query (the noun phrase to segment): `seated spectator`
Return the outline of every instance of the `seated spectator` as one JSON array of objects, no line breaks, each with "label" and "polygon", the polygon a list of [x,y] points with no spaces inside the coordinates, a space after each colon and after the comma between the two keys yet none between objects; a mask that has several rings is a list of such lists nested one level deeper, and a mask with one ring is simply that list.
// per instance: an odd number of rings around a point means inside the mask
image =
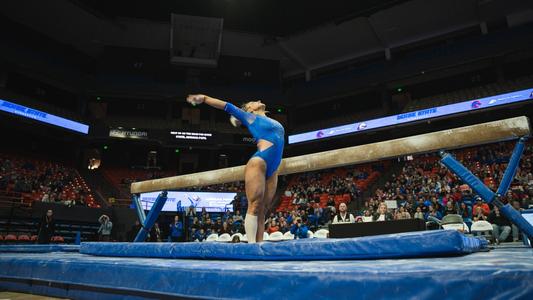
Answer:
[{"label": "seated spectator", "polygon": [[207,235],[211,235],[209,234],[213,233],[213,225],[214,225],[211,219],[209,218],[205,220],[203,224],[203,228],[206,234]]},{"label": "seated spectator", "polygon": [[290,228],[286,220],[284,219],[280,221],[279,226],[279,231],[283,233],[284,233],[290,230]]},{"label": "seated spectator", "polygon": [[411,216],[408,211],[407,212],[404,206],[400,206],[397,213],[396,214],[396,220],[409,219],[411,219]]},{"label": "seated spectator", "polygon": [[206,233],[204,229],[202,228],[201,227],[199,231],[198,229],[195,233],[194,238],[195,241],[202,242],[204,241],[206,237]]},{"label": "seated spectator", "polygon": [[48,193],[44,193],[41,199],[41,202],[46,203],[50,202],[50,194]]},{"label": "seated spectator", "polygon": [[472,218],[472,211],[471,207],[470,207],[463,202],[461,202],[460,206],[459,204],[459,209],[457,210],[457,214],[461,215],[466,222],[466,220],[467,218],[470,222]]},{"label": "seated spectator", "polygon": [[221,217],[218,217],[215,223],[213,224],[212,228],[215,233],[218,233],[222,227],[223,225],[222,226],[222,221]]},{"label": "seated spectator", "polygon": [[242,215],[241,215],[239,210],[238,210],[234,212],[234,214],[233,218],[234,222],[242,222],[243,220],[243,219]]},{"label": "seated spectator", "polygon": [[193,220],[190,226],[190,228],[198,230],[199,229],[203,226],[202,225],[199,221],[198,217],[193,217]]},{"label": "seated spectator", "polygon": [[379,204],[377,213],[375,214],[374,215],[373,221],[389,221],[393,220],[393,218],[392,214],[388,212],[386,203],[384,202],[383,202]]},{"label": "seated spectator", "polygon": [[423,196],[421,196],[418,198],[418,202],[415,204],[418,209],[419,207],[421,211],[424,215],[427,211],[428,209],[429,208],[425,205]]},{"label": "seated spectator", "polygon": [[483,207],[479,205],[474,207],[473,222],[482,221],[487,221],[487,217],[484,213]]},{"label": "seated spectator", "polygon": [[233,231],[231,227],[228,223],[227,220],[225,223],[224,221],[218,230],[217,233],[220,235],[226,233],[231,235],[232,233],[233,235]]},{"label": "seated spectator", "polygon": [[150,231],[149,237],[149,241],[152,242],[162,242],[161,230],[160,229],[158,222],[155,222],[154,225]]},{"label": "seated spectator", "polygon": [[340,203],[339,206],[339,212],[333,219],[333,224],[346,223],[355,223],[355,219],[353,215],[349,213],[347,213],[347,205],[344,203]]},{"label": "seated spectator", "polygon": [[466,205],[466,203],[462,201],[457,212],[458,214],[462,216],[463,220],[464,224],[465,223],[470,227],[472,223],[472,211],[470,206]]},{"label": "seated spectator", "polygon": [[418,219],[425,220],[425,216],[423,212],[422,213],[422,209],[419,205],[417,208],[416,206],[416,211],[413,217],[414,219]]},{"label": "seated spectator", "polygon": [[476,203],[473,205],[473,209],[471,209],[475,212],[477,212],[477,207],[481,207],[482,211],[482,213],[486,216],[488,216],[490,212],[490,208],[487,203],[484,203],[481,197],[477,196],[476,197]]},{"label": "seated spectator", "polygon": [[308,228],[305,222],[306,220],[303,219],[299,217],[298,218],[294,220],[292,227],[291,225],[290,233],[294,235],[294,239],[300,239],[307,238],[308,232]]},{"label": "seated spectator", "polygon": [[276,221],[274,220],[272,220],[269,227],[268,226],[267,232],[270,234],[274,232],[279,231],[279,226],[278,226]]},{"label": "seated spectator", "polygon": [[195,228],[191,228],[190,233],[189,237],[188,235],[188,240],[186,241],[193,242],[195,241],[195,237],[197,232],[197,229]]},{"label": "seated spectator", "polygon": [[501,215],[500,211],[499,211],[498,207],[494,206],[493,211],[488,215],[487,221],[492,224],[493,230],[493,237],[496,243],[500,245],[500,242],[505,242],[511,232],[511,224],[505,216]]},{"label": "seated spectator", "polygon": [[428,221],[428,217],[431,216],[436,218],[440,220],[441,218],[442,220],[442,215],[439,211],[435,209],[433,205],[429,205],[428,208],[428,212],[426,212],[424,220]]},{"label": "seated spectator", "polygon": [[371,222],[373,221],[373,217],[370,211],[371,210],[366,210],[365,209],[364,214],[361,219],[363,223],[364,222]]},{"label": "seated spectator", "polygon": [[206,222],[207,220],[211,220],[210,214],[205,210],[205,206],[204,208],[203,206],[201,216],[202,222]]},{"label": "seated spectator", "polygon": [[322,220],[324,212],[324,210],[320,207],[319,203],[313,203],[313,208],[312,215],[314,219],[313,225],[316,226],[320,225],[318,224],[320,223],[324,223]]},{"label": "seated spectator", "polygon": [[446,206],[444,211],[444,215],[455,214],[457,214],[457,211],[452,200],[448,200],[446,204]]},{"label": "seated spectator", "polygon": [[[533,198],[528,194],[524,194],[522,199],[521,202],[521,207],[525,209],[533,208]],[[533,195],[533,189],[532,189],[528,191],[528,192]]]},{"label": "seated spectator", "polygon": [[328,198],[327,204],[327,208],[328,208],[335,213],[336,212],[335,203],[333,196],[330,195]]}]

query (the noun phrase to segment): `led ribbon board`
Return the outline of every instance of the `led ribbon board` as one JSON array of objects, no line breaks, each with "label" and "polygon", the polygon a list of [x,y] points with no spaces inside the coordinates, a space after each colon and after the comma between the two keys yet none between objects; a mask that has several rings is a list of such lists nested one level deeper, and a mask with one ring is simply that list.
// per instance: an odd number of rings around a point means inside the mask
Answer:
[{"label": "led ribbon board", "polygon": [[441,106],[409,112],[391,116],[360,122],[308,132],[288,136],[288,143],[293,144],[347,134],[359,132],[412,122],[444,116],[463,112],[483,109],[524,101],[529,101],[533,100],[533,88],[498,95]]},{"label": "led ribbon board", "polygon": [[85,124],[74,121],[57,116],[31,108],[4,100],[0,99],[0,110],[9,113],[52,125],[67,129],[81,133],[88,134],[89,126]]},{"label": "led ribbon board", "polygon": [[[201,211],[204,207],[207,212],[225,212],[226,210],[233,211],[233,206],[230,204],[238,193],[216,192],[192,192],[172,191],[168,191],[167,199],[163,208],[162,211],[176,212],[178,210],[185,210],[188,208],[194,207],[195,211]],[[160,192],[152,192],[148,193],[140,193],[140,199],[144,210],[150,210]]]}]

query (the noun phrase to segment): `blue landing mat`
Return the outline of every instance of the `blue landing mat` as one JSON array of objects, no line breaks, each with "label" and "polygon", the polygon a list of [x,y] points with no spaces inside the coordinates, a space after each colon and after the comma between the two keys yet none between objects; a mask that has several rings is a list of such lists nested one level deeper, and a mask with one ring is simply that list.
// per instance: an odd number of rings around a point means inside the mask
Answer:
[{"label": "blue landing mat", "polygon": [[130,299],[153,298],[160,299],[166,296],[178,296],[190,298],[227,299],[402,299],[410,298],[423,299],[533,299],[533,248],[517,247],[498,247],[494,250],[453,257],[371,260],[305,261],[243,261],[105,257],[66,252],[44,253],[1,253],[0,258],[0,288],[77,299]]},{"label": "blue landing mat", "polygon": [[274,243],[269,242],[254,244],[204,243],[81,243],[80,253],[101,256],[130,257],[174,258],[205,259],[252,260],[328,260],[424,257],[466,254],[482,250],[487,246],[486,241],[468,237],[456,231],[448,230],[436,230],[355,238],[343,239],[307,239]]},{"label": "blue landing mat", "polygon": [[68,245],[50,244],[46,245],[42,244],[27,244],[29,245],[21,244],[15,244],[11,245],[0,245],[0,253],[5,252],[14,252],[19,253],[23,252],[32,253],[38,253],[59,252],[79,252],[80,246],[78,245]]}]

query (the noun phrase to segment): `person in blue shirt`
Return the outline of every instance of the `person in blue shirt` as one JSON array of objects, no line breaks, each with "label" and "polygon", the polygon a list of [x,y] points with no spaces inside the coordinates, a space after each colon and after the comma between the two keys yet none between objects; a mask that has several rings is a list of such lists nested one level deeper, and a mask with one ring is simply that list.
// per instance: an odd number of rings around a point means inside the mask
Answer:
[{"label": "person in blue shirt", "polygon": [[203,228],[201,228],[195,232],[193,239],[194,241],[199,240],[197,241],[202,242],[206,237],[207,236]]},{"label": "person in blue shirt", "polygon": [[283,126],[275,120],[268,117],[265,104],[260,101],[249,101],[240,108],[230,103],[204,95],[198,94],[188,96],[187,101],[194,105],[204,103],[215,108],[223,110],[231,115],[230,122],[235,126],[243,125],[247,128],[254,138],[258,149],[252,156],[247,163],[245,169],[245,185],[246,197],[248,201],[248,206],[244,224],[248,243],[254,243],[263,241],[266,208],[270,206],[277,187],[278,175],[277,170],[281,162],[284,148],[284,136],[285,134]]},{"label": "person in blue shirt", "polygon": [[428,208],[428,210],[424,215],[425,220],[428,221],[428,217],[431,216],[432,216],[440,220],[441,218],[442,220],[442,215],[439,211],[435,209],[433,205],[429,205]]},{"label": "person in blue shirt", "polygon": [[298,219],[294,220],[292,227],[291,225],[290,233],[294,235],[294,239],[300,239],[307,238],[308,236],[308,230],[309,230],[307,226],[302,218],[296,218]]},{"label": "person in blue shirt", "polygon": [[172,224],[170,224],[170,235],[169,237],[172,242],[181,242],[183,239],[183,226],[182,222],[179,221],[179,217],[180,216],[176,215]]}]

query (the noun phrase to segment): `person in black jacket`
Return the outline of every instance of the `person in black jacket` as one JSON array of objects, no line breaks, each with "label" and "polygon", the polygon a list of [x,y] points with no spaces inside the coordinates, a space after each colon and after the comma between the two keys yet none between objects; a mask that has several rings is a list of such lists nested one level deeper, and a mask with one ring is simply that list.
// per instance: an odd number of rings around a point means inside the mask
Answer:
[{"label": "person in black jacket", "polygon": [[498,207],[494,206],[493,211],[489,215],[487,221],[492,224],[493,229],[492,233],[496,243],[505,242],[511,232],[511,224],[507,218],[500,213]]},{"label": "person in black jacket", "polygon": [[381,202],[383,203],[380,203],[376,214],[374,214],[373,221],[389,221],[393,220],[393,218],[392,214],[388,212],[386,203],[385,202]]},{"label": "person in black jacket", "polygon": [[55,231],[55,221],[53,217],[53,211],[48,209],[46,214],[42,219],[39,226],[38,235],[38,243],[41,244],[49,244],[53,235]]},{"label": "person in black jacket", "polygon": [[127,234],[127,240],[130,242],[132,242],[135,238],[139,231],[142,227],[139,221],[137,220],[136,219],[134,226],[133,224]]}]

